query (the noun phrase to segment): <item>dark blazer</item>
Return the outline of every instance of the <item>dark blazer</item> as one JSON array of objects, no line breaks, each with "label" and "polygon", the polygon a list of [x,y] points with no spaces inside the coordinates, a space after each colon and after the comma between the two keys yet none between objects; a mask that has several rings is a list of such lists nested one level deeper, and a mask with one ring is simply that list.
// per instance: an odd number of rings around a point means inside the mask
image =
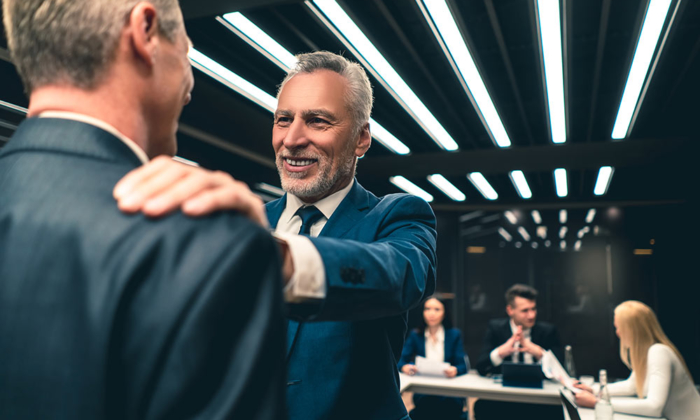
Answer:
[{"label": "dark blazer", "polygon": [[[287,402],[290,420],[351,419],[406,419],[407,414],[399,392],[399,380],[396,364],[400,356],[406,331],[407,312],[435,290],[436,241],[435,218],[430,206],[420,198],[404,194],[394,194],[378,198],[354,181],[354,185],[331,217],[318,237],[310,239],[323,259],[326,277],[326,299],[311,313],[306,305],[289,305],[290,316],[295,319],[314,320],[310,322],[289,321],[288,336],[288,375]],[[286,196],[267,205],[269,221],[274,229],[286,204]]]},{"label": "dark blazer", "polygon": [[[467,373],[469,369],[469,363],[464,351],[464,347],[460,332],[457,328],[445,329],[444,352],[444,361],[457,368],[457,375],[462,375]],[[426,357],[425,344],[425,336],[414,329],[410,334],[404,345],[402,353],[398,365],[399,372],[404,365],[411,363],[415,363],[415,357],[418,356]]]},{"label": "dark blazer", "polygon": [[[510,326],[510,318],[490,320],[476,368],[481,375],[486,375],[490,373],[501,373],[501,366],[494,366],[490,358],[490,354],[492,350],[506,342],[513,335]],[[554,325],[544,322],[537,321],[531,331],[531,341],[546,350],[552,350],[555,355],[561,362],[563,359],[563,350],[561,346],[558,331]]]},{"label": "dark blazer", "polygon": [[2,419],[279,419],[284,417],[284,325],[279,257],[271,235],[240,216],[225,213],[195,220],[178,213],[156,220],[120,213],[111,194],[116,181],[141,164],[132,151],[114,136],[92,125],[69,120],[31,118],[23,122],[0,155],[0,413]]}]

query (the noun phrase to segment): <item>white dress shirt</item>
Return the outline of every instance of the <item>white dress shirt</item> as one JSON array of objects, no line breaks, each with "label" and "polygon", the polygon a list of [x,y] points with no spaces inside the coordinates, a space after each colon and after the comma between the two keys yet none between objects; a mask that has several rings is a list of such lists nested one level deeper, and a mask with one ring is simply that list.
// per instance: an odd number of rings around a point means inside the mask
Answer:
[{"label": "white dress shirt", "polygon": [[285,300],[289,302],[301,302],[313,299],[325,299],[326,287],[326,280],[324,264],[318,251],[308,237],[298,234],[302,224],[301,217],[295,214],[300,207],[313,205],[324,215],[310,227],[310,236],[314,237],[318,236],[332,215],[351,189],[355,181],[353,180],[344,188],[314,203],[305,203],[299,198],[287,192],[286,206],[280,217],[275,230],[275,236],[287,243],[294,268],[294,273],[284,289]]},{"label": "white dress shirt", "polygon": [[445,333],[444,328],[441,324],[437,330],[435,336],[435,342],[429,332],[429,329],[426,325],[425,334],[424,332],[425,340],[425,355],[426,359],[431,360],[438,362],[444,362],[444,351]]},{"label": "white dress shirt", "polygon": [[[501,358],[498,353],[498,346],[490,354],[490,358],[494,366],[499,366],[503,363],[504,359]],[[534,364],[534,358],[532,354],[528,353],[523,354],[524,363],[530,364]],[[519,363],[519,351],[516,351],[510,356],[513,363]],[[531,338],[531,329],[527,328],[522,330],[524,338],[530,340]],[[515,334],[516,326],[511,318],[510,323],[509,321],[512,333]],[[516,342],[516,347],[520,346],[520,342]]]},{"label": "white dress shirt", "polygon": [[129,147],[143,164],[147,163],[149,160],[144,150],[133,141],[109,124],[101,120],[92,117],[77,113],[61,111],[47,111],[39,114],[38,118],[52,118],[72,120],[95,126],[113,135]]},{"label": "white dress shirt", "polygon": [[610,384],[608,388],[611,398],[612,405],[615,412],[654,417],[663,417],[669,420],[697,420],[700,416],[700,396],[681,361],[676,355],[671,348],[663,344],[657,343],[649,348],[647,358],[647,373],[644,388],[645,398],[637,398],[635,373],[633,372],[627,380]]}]

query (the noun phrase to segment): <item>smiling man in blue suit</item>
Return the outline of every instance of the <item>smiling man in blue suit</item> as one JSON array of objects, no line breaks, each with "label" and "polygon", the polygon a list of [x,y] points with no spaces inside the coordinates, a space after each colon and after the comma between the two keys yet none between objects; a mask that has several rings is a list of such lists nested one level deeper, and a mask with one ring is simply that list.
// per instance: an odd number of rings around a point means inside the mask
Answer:
[{"label": "smiling man in blue suit", "polygon": [[[435,290],[436,244],[435,217],[429,205],[420,198],[404,194],[394,194],[379,198],[362,187],[354,178],[357,161],[371,146],[369,121],[373,99],[369,80],[360,66],[332,53],[317,52],[298,56],[298,63],[281,84],[274,120],[272,142],[285,197],[267,204],[268,219],[278,238],[284,258],[285,297],[288,303],[287,361],[288,365],[287,401],[290,420],[353,419],[409,419],[400,396],[396,364],[400,356],[406,331],[407,312]],[[192,181],[191,200],[210,203],[210,208],[236,208],[236,184],[216,185]],[[150,189],[146,168],[124,180],[130,193],[123,196],[140,195],[142,199],[129,210],[148,210],[146,196],[141,193]],[[160,168],[161,179],[184,176],[183,171],[202,178],[202,170],[172,163],[169,168]],[[188,194],[171,194],[166,190],[150,200],[171,200],[162,208],[171,208],[174,203],[188,205]]]}]

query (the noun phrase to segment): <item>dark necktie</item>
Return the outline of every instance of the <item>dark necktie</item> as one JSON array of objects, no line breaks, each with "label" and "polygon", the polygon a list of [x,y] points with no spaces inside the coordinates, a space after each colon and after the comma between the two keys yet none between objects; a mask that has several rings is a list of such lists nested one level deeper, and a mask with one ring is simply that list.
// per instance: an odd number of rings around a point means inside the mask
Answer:
[{"label": "dark necktie", "polygon": [[299,233],[301,235],[305,235],[310,236],[310,232],[312,225],[325,215],[321,212],[318,208],[314,206],[308,206],[299,208],[295,214],[301,217],[302,223]]}]

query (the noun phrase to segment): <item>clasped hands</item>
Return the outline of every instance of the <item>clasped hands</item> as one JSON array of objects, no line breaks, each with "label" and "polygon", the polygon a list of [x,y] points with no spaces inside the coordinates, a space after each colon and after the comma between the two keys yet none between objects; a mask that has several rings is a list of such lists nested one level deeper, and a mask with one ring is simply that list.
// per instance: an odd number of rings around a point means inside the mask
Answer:
[{"label": "clasped hands", "polygon": [[531,354],[536,360],[540,360],[543,357],[544,349],[536,344],[532,343],[530,339],[525,338],[521,326],[517,326],[515,331],[511,337],[502,345],[498,347],[497,353],[502,360],[510,356],[517,351],[525,352]]},{"label": "clasped hands", "polygon": [[[401,371],[404,373],[412,376],[419,372],[416,366],[412,364],[407,364],[402,367]],[[457,374],[457,369],[455,366],[451,366],[444,370],[444,373],[447,378],[454,378]]]},{"label": "clasped hands", "polygon": [[[225,172],[208,170],[180,163],[167,156],[159,156],[142,166],[130,172],[116,184],[113,194],[121,211],[128,213],[142,212],[148,217],[160,217],[179,209],[186,215],[194,217],[204,216],[217,211],[236,211],[266,229],[269,225],[263,201],[249,189],[245,183],[236,180]],[[280,243],[280,250],[283,260],[283,275],[285,282],[289,281],[294,270],[290,253],[285,243]]]}]

